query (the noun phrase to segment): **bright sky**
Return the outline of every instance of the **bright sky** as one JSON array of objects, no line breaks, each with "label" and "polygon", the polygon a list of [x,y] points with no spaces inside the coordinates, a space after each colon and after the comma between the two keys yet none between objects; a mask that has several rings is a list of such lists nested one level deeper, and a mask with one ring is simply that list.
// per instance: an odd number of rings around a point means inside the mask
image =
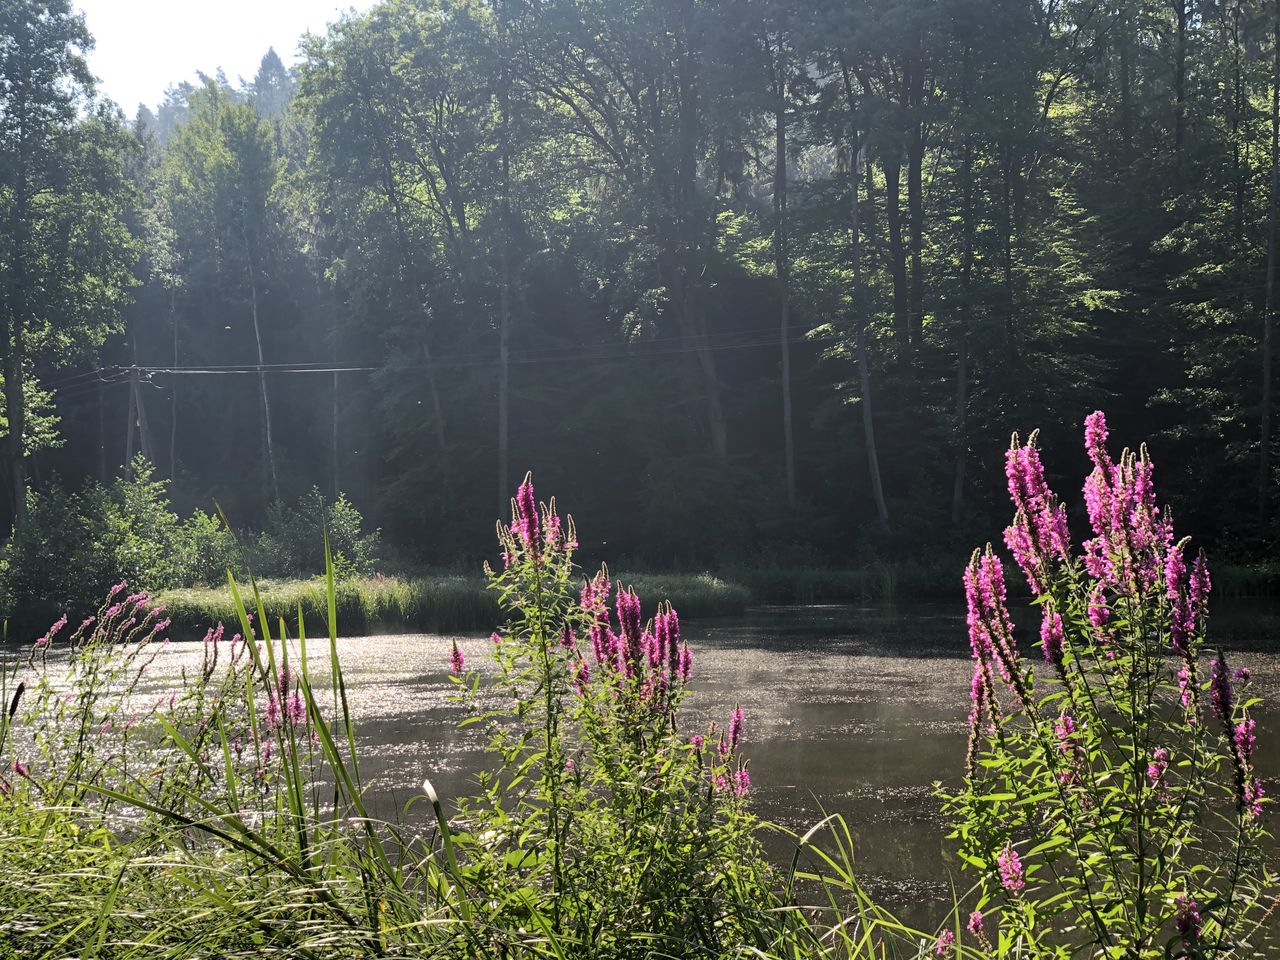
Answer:
[{"label": "bright sky", "polygon": [[295,62],[299,38],[308,30],[319,33],[346,9],[370,7],[370,0],[149,0],[72,0],[85,14],[89,30],[97,42],[90,56],[90,67],[100,81],[100,91],[120,104],[127,116],[133,115],[139,102],[155,107],[168,85],[184,80],[195,82],[196,69],[212,75],[220,66],[234,85],[240,76],[251,81],[263,54],[273,45],[287,66]]}]

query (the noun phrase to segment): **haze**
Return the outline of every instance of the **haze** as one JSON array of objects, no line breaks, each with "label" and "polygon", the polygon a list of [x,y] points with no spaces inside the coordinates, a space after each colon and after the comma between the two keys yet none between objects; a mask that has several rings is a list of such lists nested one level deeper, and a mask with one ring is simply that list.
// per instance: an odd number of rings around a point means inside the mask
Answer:
[{"label": "haze", "polygon": [[169,84],[194,79],[197,70],[213,75],[220,66],[233,84],[241,76],[251,80],[266,49],[273,47],[288,66],[295,62],[299,38],[308,31],[320,31],[347,10],[367,8],[368,2],[341,3],[330,0],[226,0],[218,4],[153,0],[84,0],[80,4],[96,43],[89,62],[100,83],[100,91],[115,101],[131,116],[140,102],[155,108]]}]

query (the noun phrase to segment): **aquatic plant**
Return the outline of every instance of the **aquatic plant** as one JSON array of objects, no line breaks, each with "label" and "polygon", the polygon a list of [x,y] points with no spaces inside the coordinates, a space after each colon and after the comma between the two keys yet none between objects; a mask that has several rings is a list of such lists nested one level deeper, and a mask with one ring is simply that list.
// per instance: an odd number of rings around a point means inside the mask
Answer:
[{"label": "aquatic plant", "polygon": [[1261,852],[1267,794],[1253,767],[1258,700],[1235,687],[1225,653],[1218,649],[1204,670],[1210,574],[1203,555],[1187,564],[1188,541],[1176,539],[1169,514],[1156,503],[1152,463],[1144,447],[1110,458],[1105,417],[1098,411],[1085,421],[1085,446],[1093,467],[1083,487],[1091,537],[1073,552],[1064,503],[1048,488],[1034,433],[1025,444],[1015,437],[1006,459],[1006,476],[1015,515],[1003,538],[1040,614],[1041,666],[1023,658],[1008,603],[1003,564],[990,546],[975,552],[964,574],[973,669],[964,790],[946,796],[963,862],[979,874],[978,899],[969,932],[991,938],[996,954],[1021,943],[1029,955],[1059,955],[1070,948],[1116,957],[1221,957],[1256,950],[1278,888]]},{"label": "aquatic plant", "polygon": [[530,908],[549,918],[558,940],[576,953],[610,956],[691,955],[778,935],[786,921],[768,918],[772,878],[756,837],[757,823],[745,802],[751,784],[739,750],[744,731],[741,709],[728,718],[728,740],[718,740],[714,728],[691,735],[681,728],[680,711],[692,670],[691,652],[681,637],[678,613],[667,603],[653,608],[648,620],[638,593],[612,581],[606,568],[583,578],[572,561],[577,539],[573,520],[559,517],[554,500],[539,505],[528,477],[512,502],[512,521],[498,527],[503,565],[488,576],[510,617],[490,649],[490,670],[465,672],[455,653],[448,667],[476,721],[484,725],[500,767],[481,779],[482,793],[460,804],[459,821],[465,828],[453,840],[461,871],[487,892],[476,910],[496,954],[516,946],[504,932],[519,928]]}]

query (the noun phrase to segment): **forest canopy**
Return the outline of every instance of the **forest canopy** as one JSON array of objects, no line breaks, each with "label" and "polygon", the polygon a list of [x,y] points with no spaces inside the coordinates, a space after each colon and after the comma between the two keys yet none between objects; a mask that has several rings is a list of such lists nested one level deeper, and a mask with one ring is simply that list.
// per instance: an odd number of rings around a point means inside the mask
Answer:
[{"label": "forest canopy", "polygon": [[[583,549],[674,567],[722,562],[843,563],[968,542],[999,513],[1005,479],[991,468],[1013,429],[1041,425],[1047,438],[1072,436],[1086,412],[1105,406],[1120,434],[1151,437],[1180,526],[1231,558],[1259,557],[1275,542],[1272,369],[1280,68],[1280,2],[1088,0],[385,0],[302,39],[293,67],[269,50],[252,80],[181,83],[132,120],[98,96],[82,56],[93,40],[66,0],[0,0],[0,274],[7,518],[21,525],[29,490],[109,481],[142,453],[182,510],[221,508],[246,526],[317,488],[334,501],[343,491],[407,558],[442,566],[486,552],[485,518],[507,515],[506,496],[529,467],[591,518],[599,540]],[[1079,474],[1083,455],[1053,451],[1065,477]]]}]

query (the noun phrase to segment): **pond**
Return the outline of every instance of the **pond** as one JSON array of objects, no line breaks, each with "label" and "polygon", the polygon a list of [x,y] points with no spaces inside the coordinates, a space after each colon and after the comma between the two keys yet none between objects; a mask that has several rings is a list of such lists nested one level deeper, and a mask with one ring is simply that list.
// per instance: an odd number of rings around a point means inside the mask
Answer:
[{"label": "pond", "polygon": [[[687,701],[686,728],[694,732],[714,720],[724,723],[737,703],[746,710],[746,745],[757,811],[765,818],[801,832],[828,812],[844,814],[855,833],[860,876],[873,892],[915,920],[934,924],[951,899],[952,877],[961,890],[972,881],[950,854],[933,783],[958,783],[963,761],[970,666],[961,606],[910,604],[753,608],[745,616],[691,622],[684,629],[694,651],[694,691]],[[373,813],[395,819],[427,775],[446,799],[470,792],[474,775],[487,764],[480,727],[456,729],[464,710],[450,700],[455,686],[447,680],[449,637],[422,635],[385,635],[341,640],[340,645]],[[1251,668],[1257,693],[1272,704],[1280,702],[1280,603],[1219,603],[1211,625],[1211,637],[1232,651],[1232,665]],[[1274,708],[1261,714],[1257,762],[1260,774],[1274,784],[1280,771],[1280,728]],[[152,684],[199,658],[199,644],[174,644]],[[490,644],[486,637],[463,637],[458,639],[470,665],[482,665]],[[420,805],[408,819],[426,814]]]}]

